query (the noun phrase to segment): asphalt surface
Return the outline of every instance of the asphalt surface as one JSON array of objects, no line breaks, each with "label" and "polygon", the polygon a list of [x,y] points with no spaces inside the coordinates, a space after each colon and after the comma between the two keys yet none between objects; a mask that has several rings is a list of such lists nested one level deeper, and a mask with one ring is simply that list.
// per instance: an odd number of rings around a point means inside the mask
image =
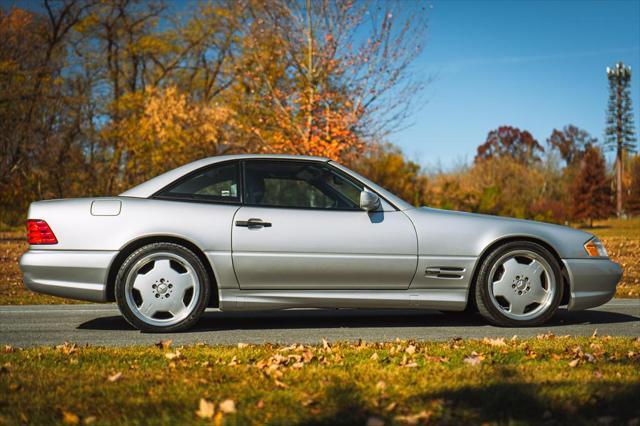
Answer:
[{"label": "asphalt surface", "polygon": [[133,329],[120,315],[114,304],[0,306],[0,345],[19,347],[60,344],[64,342],[109,346],[146,345],[170,338],[178,345],[202,342],[209,344],[235,345],[239,343],[278,343],[282,344],[303,343],[308,344],[319,343],[323,337],[329,341],[390,341],[395,339],[434,340],[447,340],[457,337],[468,338],[530,336],[551,332],[557,335],[592,335],[596,329],[598,335],[625,336],[640,336],[640,300],[626,299],[615,299],[602,307],[580,312],[559,311],[553,320],[541,327],[529,328],[500,328],[487,325],[480,316],[460,313],[442,313],[434,311],[346,310],[291,310],[287,311],[228,313],[209,309],[195,328],[186,332],[170,334],[145,334]]}]

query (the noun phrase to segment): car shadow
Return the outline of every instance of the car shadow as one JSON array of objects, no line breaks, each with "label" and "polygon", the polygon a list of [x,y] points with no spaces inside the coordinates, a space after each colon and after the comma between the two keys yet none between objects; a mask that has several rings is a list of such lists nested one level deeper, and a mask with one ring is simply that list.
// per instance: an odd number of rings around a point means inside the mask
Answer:
[{"label": "car shadow", "polygon": [[[410,310],[405,311],[395,310],[360,310],[337,309],[333,310],[297,310],[279,311],[233,312],[207,311],[196,325],[184,333],[213,331],[244,330],[287,329],[359,328],[426,327],[454,327],[487,326],[486,321],[479,314]],[[590,310],[577,312],[569,312],[561,309],[544,327],[560,327],[574,325],[590,325],[637,322],[640,318],[630,315],[612,312]],[[104,316],[87,321],[79,325],[77,329],[94,330],[135,330],[120,316]]]}]

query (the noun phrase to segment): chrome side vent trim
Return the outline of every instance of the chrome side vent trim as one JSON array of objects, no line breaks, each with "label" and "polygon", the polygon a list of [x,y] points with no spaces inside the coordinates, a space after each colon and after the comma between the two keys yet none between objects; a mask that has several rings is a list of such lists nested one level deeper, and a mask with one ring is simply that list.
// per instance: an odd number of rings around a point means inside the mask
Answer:
[{"label": "chrome side vent trim", "polygon": [[435,267],[427,267],[425,271],[425,276],[433,278],[448,279],[462,279],[464,276],[465,268],[460,267],[442,266],[437,266]]}]

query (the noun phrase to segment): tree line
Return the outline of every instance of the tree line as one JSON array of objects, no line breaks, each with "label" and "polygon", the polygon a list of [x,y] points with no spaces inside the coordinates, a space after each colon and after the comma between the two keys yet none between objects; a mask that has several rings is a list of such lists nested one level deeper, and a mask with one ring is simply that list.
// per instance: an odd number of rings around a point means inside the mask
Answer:
[{"label": "tree line", "polygon": [[[20,8],[0,9],[0,223],[12,225],[22,223],[29,202],[39,199],[116,194],[155,175],[198,158],[231,153],[283,153],[321,155],[341,161],[414,204],[556,222],[578,221],[587,222],[612,215],[616,190],[602,153],[602,144],[585,131],[571,125],[556,130],[541,144],[530,132],[506,125],[492,130],[478,147],[474,162],[449,171],[431,171],[406,158],[397,147],[384,142],[389,134],[403,126],[429,79],[408,71],[412,62],[423,51],[428,10],[419,3],[409,13],[394,1],[306,0],[214,0],[188,4],[148,2],[132,0],[45,0],[34,11]],[[640,215],[640,159],[625,152],[619,155],[625,212]]]},{"label": "tree line", "polygon": [[116,194],[155,175],[198,158],[231,153],[284,153],[322,155],[348,163],[403,124],[426,81],[406,71],[413,60],[421,53],[427,24],[427,6],[419,4],[408,13],[396,2],[382,0],[355,2],[348,0],[214,0],[184,4],[123,0],[45,0],[33,11],[15,7],[0,12],[0,221],[11,224],[22,222],[28,203],[36,199]]}]

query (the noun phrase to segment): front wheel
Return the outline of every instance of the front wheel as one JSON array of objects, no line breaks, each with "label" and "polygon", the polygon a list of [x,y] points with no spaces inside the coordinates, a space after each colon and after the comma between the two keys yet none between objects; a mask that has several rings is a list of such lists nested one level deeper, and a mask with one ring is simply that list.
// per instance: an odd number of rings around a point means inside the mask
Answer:
[{"label": "front wheel", "polygon": [[561,302],[563,289],[561,272],[558,260],[544,247],[533,242],[521,241],[505,244],[492,251],[480,267],[475,289],[475,299],[479,313],[492,324],[502,326],[533,326],[542,324],[553,316]]},{"label": "front wheel", "polygon": [[210,284],[208,275],[204,266],[200,260],[193,252],[182,246],[171,243],[153,243],[140,248],[127,257],[120,268],[116,278],[115,293],[117,303],[121,312],[127,321],[139,330],[149,332],[173,332],[185,330],[197,322],[208,304],[210,293]]}]

